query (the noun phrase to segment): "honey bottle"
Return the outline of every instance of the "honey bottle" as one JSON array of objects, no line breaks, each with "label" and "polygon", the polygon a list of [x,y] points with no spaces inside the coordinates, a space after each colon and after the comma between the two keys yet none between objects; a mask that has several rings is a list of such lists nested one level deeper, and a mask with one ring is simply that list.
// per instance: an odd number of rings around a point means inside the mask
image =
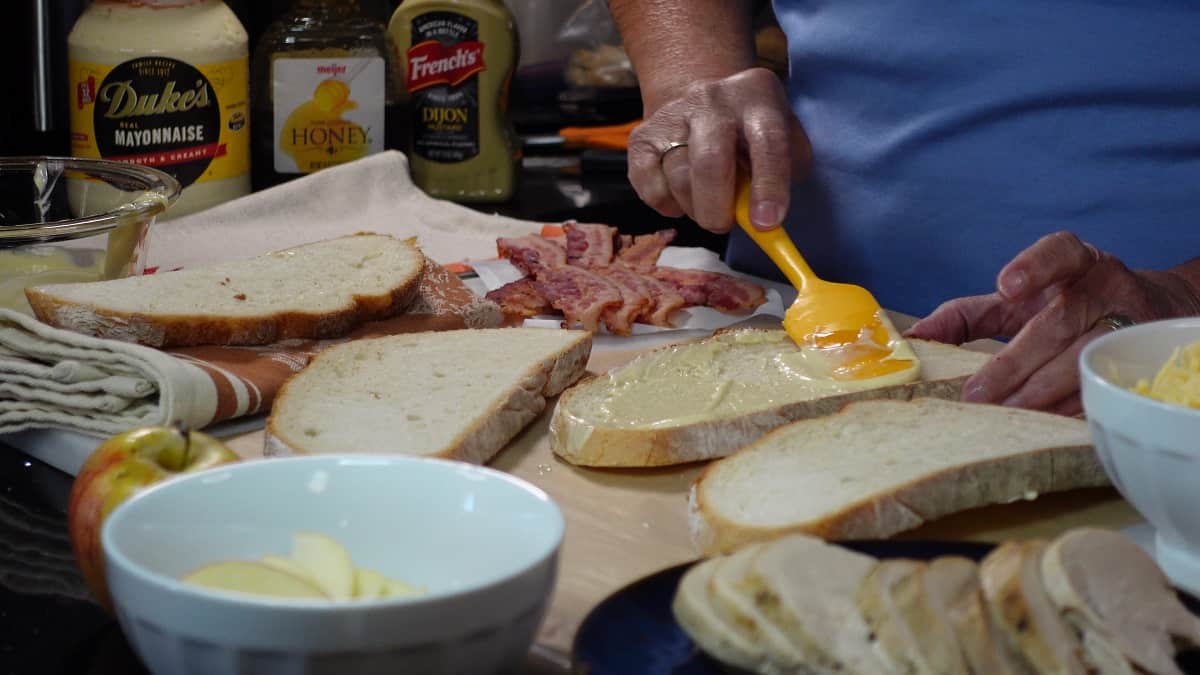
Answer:
[{"label": "honey bottle", "polygon": [[496,202],[508,200],[513,194],[520,159],[519,144],[508,116],[508,90],[519,52],[515,18],[502,0],[405,0],[392,15],[388,30],[399,53],[404,84],[400,93],[411,122],[406,146],[413,180],[431,196],[462,202]]},{"label": "honey bottle", "polygon": [[358,0],[293,0],[290,10],[268,26],[257,44],[251,66],[253,134],[252,166],[255,190],[391,148],[402,148],[404,119],[398,98],[396,53],[383,23],[363,11]]}]

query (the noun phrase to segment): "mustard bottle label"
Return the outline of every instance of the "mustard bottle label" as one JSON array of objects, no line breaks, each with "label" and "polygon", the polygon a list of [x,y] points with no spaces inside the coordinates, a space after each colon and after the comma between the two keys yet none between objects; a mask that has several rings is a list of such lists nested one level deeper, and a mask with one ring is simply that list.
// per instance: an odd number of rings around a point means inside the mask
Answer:
[{"label": "mustard bottle label", "polygon": [[158,168],[174,176],[183,186],[245,175],[249,170],[248,71],[246,58],[217,63],[194,65],[165,56],[138,57],[113,66],[68,61],[71,94],[71,149],[76,156],[124,161]]},{"label": "mustard bottle label", "polygon": [[293,58],[279,57],[272,60],[272,96],[274,111],[274,169],[281,173],[309,173],[384,150],[385,122],[386,63],[382,57],[354,58]]},{"label": "mustard bottle label", "polygon": [[479,74],[485,70],[485,44],[479,40],[478,23],[469,17],[453,12],[438,11],[417,15],[411,22],[411,46],[407,52],[407,72],[406,87],[412,103],[412,152],[425,159],[446,163],[460,162],[476,157],[480,151],[479,115]]}]

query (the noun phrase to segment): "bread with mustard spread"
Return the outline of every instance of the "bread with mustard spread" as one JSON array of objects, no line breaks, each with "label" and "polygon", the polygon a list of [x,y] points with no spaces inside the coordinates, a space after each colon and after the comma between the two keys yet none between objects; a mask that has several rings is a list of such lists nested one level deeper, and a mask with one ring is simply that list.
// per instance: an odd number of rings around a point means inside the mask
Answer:
[{"label": "bread with mustard spread", "polygon": [[281,386],[266,424],[265,455],[366,453],[434,456],[481,464],[490,459],[544,410],[548,400],[582,376],[591,351],[591,334],[585,331],[532,328],[500,328],[413,333],[352,341],[325,349]]},{"label": "bread with mustard spread", "polygon": [[964,381],[987,361],[990,354],[941,343],[918,340],[907,341],[919,365],[919,372],[866,380],[837,381],[813,372],[822,366],[796,346],[784,331],[746,328],[719,332],[708,339],[659,349],[569,389],[557,402],[550,424],[552,451],[572,464],[605,467],[645,467],[677,464],[721,458],[785,423],[834,413],[851,401],[877,398],[905,400],[918,397],[958,398]]},{"label": "bread with mustard spread", "polygon": [[163,348],[200,345],[260,345],[291,338],[330,338],[342,336],[363,322],[391,317],[403,311],[415,298],[426,260],[413,238],[402,240],[385,235],[363,233],[308,244],[247,259],[206,266],[105,281],[43,285],[24,290],[36,317],[44,323],[85,334]]},{"label": "bread with mustard spread", "polygon": [[693,484],[688,499],[693,544],[704,554],[731,550],[746,543],[796,531],[829,539],[881,539],[954,512],[989,504],[1010,502],[1053,491],[1107,485],[1109,481],[1091,445],[1087,423],[1080,419],[1008,407],[925,398],[911,401],[874,400],[853,402],[837,414],[784,425],[722,460],[710,464]]}]

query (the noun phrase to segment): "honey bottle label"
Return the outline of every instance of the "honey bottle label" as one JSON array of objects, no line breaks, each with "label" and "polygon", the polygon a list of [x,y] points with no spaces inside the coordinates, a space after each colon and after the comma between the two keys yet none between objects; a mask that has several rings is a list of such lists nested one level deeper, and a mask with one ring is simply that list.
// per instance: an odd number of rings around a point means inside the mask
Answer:
[{"label": "honey bottle label", "polygon": [[278,173],[304,174],[364,157],[384,150],[386,64],[382,57],[354,58],[297,58],[277,57],[272,62],[272,95],[274,115],[274,168]]},{"label": "honey bottle label", "polygon": [[248,83],[247,61],[243,59],[207,64],[193,64],[163,56],[138,57],[113,66],[70,60],[72,153],[77,156],[129,162],[161,169],[176,178],[182,186],[245,175],[249,172]]},{"label": "honey bottle label", "polygon": [[418,15],[412,21],[411,47],[407,50],[407,73],[406,86],[412,106],[412,152],[425,159],[438,162],[453,163],[472,159],[480,154],[479,108],[480,96],[478,74],[485,70],[484,45],[479,39],[478,23],[474,19],[455,12],[437,11]]}]

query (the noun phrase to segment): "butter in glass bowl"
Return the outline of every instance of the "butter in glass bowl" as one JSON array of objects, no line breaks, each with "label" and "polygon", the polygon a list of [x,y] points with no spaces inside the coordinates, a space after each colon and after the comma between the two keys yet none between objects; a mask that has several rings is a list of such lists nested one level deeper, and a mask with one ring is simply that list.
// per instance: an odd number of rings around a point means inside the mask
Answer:
[{"label": "butter in glass bowl", "polygon": [[32,313],[23,295],[26,287],[56,283],[105,280],[143,273],[146,238],[156,218],[178,199],[181,187],[174,178],[153,168],[109,160],[50,157],[0,157],[0,308]]}]

